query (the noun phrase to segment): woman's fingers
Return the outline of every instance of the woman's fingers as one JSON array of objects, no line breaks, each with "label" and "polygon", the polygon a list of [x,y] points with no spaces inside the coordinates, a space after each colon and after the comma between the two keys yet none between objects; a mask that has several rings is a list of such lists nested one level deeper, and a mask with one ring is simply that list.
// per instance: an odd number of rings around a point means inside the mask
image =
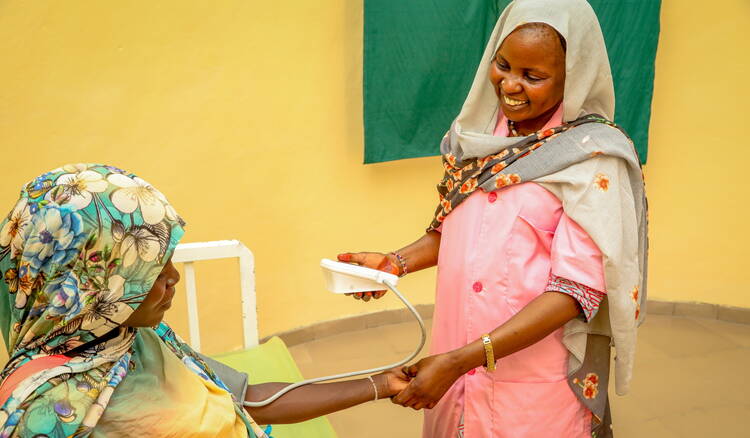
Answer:
[{"label": "woman's fingers", "polygon": [[391,400],[394,404],[398,404],[407,407],[406,402],[411,401],[413,391],[411,382],[408,386]]},{"label": "woman's fingers", "polygon": [[405,390],[400,393],[394,397],[392,399],[392,403],[407,407],[406,402],[410,400],[410,398],[408,398],[404,397],[404,393],[407,391]]},{"label": "woman's fingers", "polygon": [[418,368],[417,363],[406,368],[405,373],[409,376],[413,378],[417,376],[419,370],[419,366]]},{"label": "woman's fingers", "polygon": [[409,399],[404,402],[403,406],[411,408],[415,410],[421,410],[431,405],[435,406],[433,402],[428,395],[420,393],[419,391],[413,391]]},{"label": "woman's fingers", "polygon": [[404,374],[405,375],[410,378],[413,378],[414,376],[413,377],[410,373],[409,375],[409,369],[410,367],[406,365],[404,365],[401,370]]},{"label": "woman's fingers", "polygon": [[[346,252],[337,255],[337,261],[354,264],[380,270],[391,273],[394,273],[394,268],[389,265],[389,261],[385,254],[369,252],[363,252],[355,253]],[[361,299],[366,302],[373,298],[378,299],[385,295],[386,291],[384,290],[379,290],[377,291],[360,292],[352,294],[356,299]],[[399,270],[395,269],[395,274]]]},{"label": "woman's fingers", "polygon": [[339,254],[337,256],[338,261],[342,262],[355,264],[373,269],[376,269],[391,273],[398,273],[398,267],[392,264],[390,260],[386,254],[375,252],[362,252],[352,253],[348,252]]},{"label": "woman's fingers", "polygon": [[422,360],[413,365],[401,367],[401,371],[412,379],[408,387],[392,399],[393,403],[401,405],[405,407],[409,407],[415,410],[420,410],[426,408],[432,409],[437,402],[434,397],[425,391],[424,383],[417,376],[420,371]]},{"label": "woman's fingers", "polygon": [[371,292],[360,292],[348,293],[344,295],[351,296],[358,300],[362,300],[366,302],[372,298],[379,299],[385,295],[386,291],[375,291]]},{"label": "woman's fingers", "polygon": [[354,263],[360,265],[364,264],[367,254],[368,253],[342,253],[337,256],[338,261],[349,263]]},{"label": "woman's fingers", "polygon": [[404,406],[418,411],[418,410],[422,409],[425,403],[419,395],[415,394],[410,398],[410,399],[405,402]]}]

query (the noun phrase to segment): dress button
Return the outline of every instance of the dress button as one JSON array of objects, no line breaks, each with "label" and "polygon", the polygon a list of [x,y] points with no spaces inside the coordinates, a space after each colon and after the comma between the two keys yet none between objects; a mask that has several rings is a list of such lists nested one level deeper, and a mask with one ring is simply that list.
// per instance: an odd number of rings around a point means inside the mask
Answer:
[{"label": "dress button", "polygon": [[490,203],[494,203],[497,199],[497,193],[495,192],[490,192],[488,196],[488,200]]},{"label": "dress button", "polygon": [[476,373],[476,369],[473,369],[467,372],[469,373],[466,374],[470,375],[474,375]]},{"label": "dress button", "polygon": [[478,293],[479,291],[480,293],[483,289],[483,287],[482,283],[477,281],[473,285],[473,290]]}]

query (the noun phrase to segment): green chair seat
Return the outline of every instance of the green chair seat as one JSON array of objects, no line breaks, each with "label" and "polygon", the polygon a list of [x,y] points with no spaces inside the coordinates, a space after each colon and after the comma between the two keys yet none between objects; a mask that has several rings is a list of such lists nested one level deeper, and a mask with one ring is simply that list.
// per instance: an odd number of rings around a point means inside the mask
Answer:
[{"label": "green chair seat", "polygon": [[[251,349],[235,352],[220,354],[212,356],[216,360],[248,374],[250,384],[256,384],[270,382],[297,382],[303,380],[302,375],[283,341],[277,337],[272,337],[269,341]],[[338,438],[327,418],[320,417],[315,419],[300,423],[287,425],[272,425],[272,438]]]}]

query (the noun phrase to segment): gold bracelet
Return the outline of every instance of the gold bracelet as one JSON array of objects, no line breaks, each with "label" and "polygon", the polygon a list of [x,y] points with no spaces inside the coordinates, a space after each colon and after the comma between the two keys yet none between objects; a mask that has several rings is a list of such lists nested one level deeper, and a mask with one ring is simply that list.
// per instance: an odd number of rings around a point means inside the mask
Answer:
[{"label": "gold bracelet", "polygon": [[489,372],[495,371],[496,365],[494,356],[494,352],[491,340],[489,334],[484,334],[481,338],[485,350],[486,356],[486,363],[485,367]]}]

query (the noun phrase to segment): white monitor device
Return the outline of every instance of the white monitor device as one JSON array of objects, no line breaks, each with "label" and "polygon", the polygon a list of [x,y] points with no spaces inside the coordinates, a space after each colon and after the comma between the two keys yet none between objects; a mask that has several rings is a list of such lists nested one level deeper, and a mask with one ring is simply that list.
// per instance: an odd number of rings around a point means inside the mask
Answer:
[{"label": "white monitor device", "polygon": [[321,265],[323,271],[327,289],[334,293],[342,294],[349,293],[383,290],[387,288],[385,284],[386,280],[392,287],[397,284],[399,277],[393,274],[365,267],[335,261],[328,259],[321,259]]}]

